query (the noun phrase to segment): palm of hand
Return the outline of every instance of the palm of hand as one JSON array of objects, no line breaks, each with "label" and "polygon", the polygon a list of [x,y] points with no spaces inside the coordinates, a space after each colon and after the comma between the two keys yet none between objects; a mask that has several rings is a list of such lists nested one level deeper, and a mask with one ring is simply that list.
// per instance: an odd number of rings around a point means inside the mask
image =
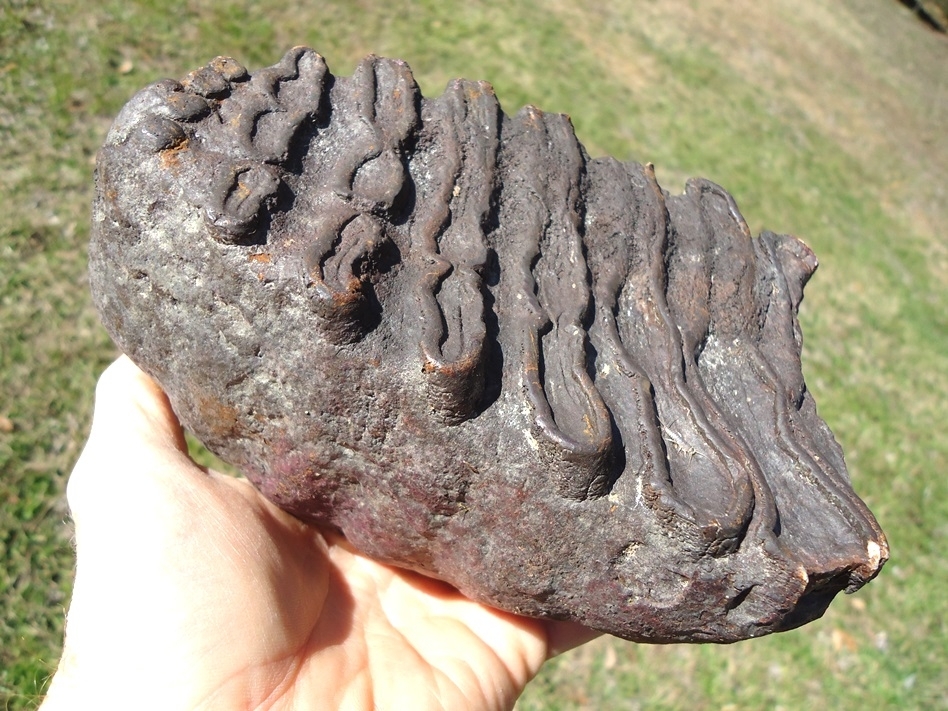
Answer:
[{"label": "palm of hand", "polygon": [[500,709],[509,707],[548,656],[594,636],[590,631],[510,615],[473,603],[445,584],[371,561],[348,547],[344,540],[304,525],[271,505],[245,481],[202,470],[187,457],[180,427],[158,387],[124,358],[106,372],[97,391],[96,416],[89,442],[69,482],[68,497],[76,527],[77,569],[63,656],[44,708],[127,708],[193,709],[202,708],[325,708]]}]

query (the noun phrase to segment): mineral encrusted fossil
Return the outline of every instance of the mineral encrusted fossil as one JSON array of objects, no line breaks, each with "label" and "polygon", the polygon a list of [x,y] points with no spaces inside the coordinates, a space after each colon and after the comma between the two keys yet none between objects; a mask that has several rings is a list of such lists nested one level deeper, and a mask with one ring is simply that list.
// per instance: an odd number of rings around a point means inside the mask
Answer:
[{"label": "mineral encrusted fossil", "polygon": [[569,619],[633,640],[726,642],[794,627],[820,616],[837,591],[854,591],[875,575],[887,557],[887,543],[874,518],[851,488],[840,448],[820,417],[802,379],[797,309],[817,259],[798,239],[767,232],[753,239],[731,196],[709,181],[692,180],[682,195],[670,196],[657,185],[652,166],[587,157],[567,117],[529,108],[504,116],[488,83],[456,80],[436,99],[422,98],[406,63],[369,56],[349,78],[333,77],[318,53],[298,47],[273,66],[251,74],[232,59],[220,58],[180,81],[161,81],[140,92],[120,113],[98,158],[90,271],[95,301],[115,342],[166,389],[180,418],[213,452],[240,468],[267,497],[304,520],[338,529],[370,556],[445,579],[473,598],[522,614]]}]

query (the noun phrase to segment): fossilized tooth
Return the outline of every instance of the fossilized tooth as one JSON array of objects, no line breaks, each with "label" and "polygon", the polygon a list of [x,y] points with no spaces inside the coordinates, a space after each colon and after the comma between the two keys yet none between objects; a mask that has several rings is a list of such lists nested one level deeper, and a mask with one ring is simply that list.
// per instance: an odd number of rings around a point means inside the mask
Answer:
[{"label": "fossilized tooth", "polygon": [[662,191],[650,166],[588,157],[566,117],[527,107],[511,118],[503,114],[489,84],[457,80],[437,99],[423,99],[405,63],[369,56],[350,78],[336,78],[314,51],[297,47],[276,66],[250,74],[232,59],[218,59],[180,82],[162,81],[137,94],[118,117],[98,158],[90,273],[95,301],[115,342],[164,387],[183,423],[217,454],[240,468],[267,497],[304,520],[338,529],[369,556],[445,579],[472,598],[522,614],[570,619],[632,640],[729,642],[797,626],[821,615],[837,591],[854,591],[876,574],[888,556],[885,537],[850,485],[841,452],[802,380],[797,309],[817,259],[798,239],[767,232],[753,239],[731,196],[709,181],[692,180],[681,196]]}]

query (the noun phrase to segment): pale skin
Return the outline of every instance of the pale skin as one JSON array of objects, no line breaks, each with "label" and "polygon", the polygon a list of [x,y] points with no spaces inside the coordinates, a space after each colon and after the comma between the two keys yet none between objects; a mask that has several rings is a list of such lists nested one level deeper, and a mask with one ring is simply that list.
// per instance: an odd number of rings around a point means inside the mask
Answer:
[{"label": "pale skin", "polygon": [[546,660],[597,635],[576,625],[523,618],[473,603],[444,583],[371,561],[351,548],[344,539],[305,525],[268,503],[247,481],[200,468],[189,458],[180,426],[159,386],[123,356],[104,373],[97,388],[94,421],[89,439],[68,483],[67,497],[75,527],[77,562],[74,592],[67,616],[64,652],[42,710],[77,709],[451,709],[509,709]]}]

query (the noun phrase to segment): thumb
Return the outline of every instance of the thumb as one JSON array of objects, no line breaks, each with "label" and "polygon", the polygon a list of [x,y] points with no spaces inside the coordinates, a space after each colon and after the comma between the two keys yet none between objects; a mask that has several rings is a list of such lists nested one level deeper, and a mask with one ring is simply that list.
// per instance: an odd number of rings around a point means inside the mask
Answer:
[{"label": "thumb", "polygon": [[96,388],[95,407],[91,438],[105,433],[115,445],[115,437],[120,436],[119,444],[132,440],[146,440],[154,446],[175,448],[183,452],[187,451],[182,429],[164,392],[150,377],[136,366],[127,356],[123,355],[105,370],[100,378]]},{"label": "thumb", "polygon": [[114,521],[125,511],[134,516],[135,502],[154,495],[156,491],[166,491],[169,496],[177,487],[194,482],[187,479],[205,477],[204,472],[193,464],[187,454],[187,447],[182,428],[166,396],[157,384],[127,357],[123,355],[105,370],[97,383],[93,421],[88,441],[67,483],[66,498],[77,529],[88,523]]}]

